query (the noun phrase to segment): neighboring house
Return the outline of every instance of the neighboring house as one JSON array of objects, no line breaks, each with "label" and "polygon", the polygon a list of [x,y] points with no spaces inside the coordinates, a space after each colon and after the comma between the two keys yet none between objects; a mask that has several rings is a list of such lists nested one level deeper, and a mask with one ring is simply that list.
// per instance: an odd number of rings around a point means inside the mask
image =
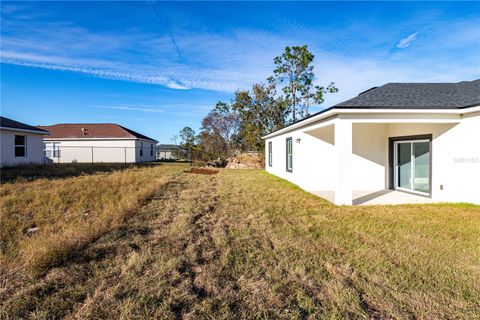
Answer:
[{"label": "neighboring house", "polygon": [[29,164],[43,164],[45,159],[43,153],[43,143],[44,135],[49,135],[48,131],[41,129],[10,119],[0,116],[0,140],[1,148],[0,150],[1,166],[11,166]]},{"label": "neighboring house", "polygon": [[157,141],[134,131],[113,123],[100,123],[96,124],[59,124],[48,126],[39,126],[39,128],[50,131],[51,135],[44,139],[45,145],[45,156],[49,158],[56,163],[67,163],[72,162],[87,163],[85,162],[94,163],[100,162],[111,163],[131,163],[151,161],[155,161],[155,146]]},{"label": "neighboring house", "polygon": [[[266,144],[266,171],[293,182],[306,190],[326,198],[339,205],[349,205],[358,203],[357,199],[372,197],[394,190],[431,198],[427,201],[480,203],[480,80],[455,83],[391,83],[363,92],[358,96],[317,113],[305,119],[263,137]],[[402,196],[407,194],[393,191]]]},{"label": "neighboring house", "polygon": [[158,144],[156,148],[156,158],[160,160],[177,160],[185,158],[185,150],[179,146],[178,145],[168,144]]}]

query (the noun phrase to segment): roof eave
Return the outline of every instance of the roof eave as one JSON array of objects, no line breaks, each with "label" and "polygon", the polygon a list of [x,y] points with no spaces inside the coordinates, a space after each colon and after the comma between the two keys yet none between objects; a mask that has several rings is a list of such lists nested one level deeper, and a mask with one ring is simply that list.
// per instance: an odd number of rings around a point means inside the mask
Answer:
[{"label": "roof eave", "polygon": [[50,132],[40,129],[36,130],[24,129],[20,128],[8,127],[4,126],[0,126],[0,129],[5,130],[15,131],[28,133],[32,133],[46,135],[50,135]]},{"label": "roof eave", "polygon": [[383,108],[383,109],[359,107],[347,107],[335,106],[324,110],[310,117],[286,127],[273,132],[262,137],[262,141],[281,134],[289,132],[316,122],[328,117],[334,116],[340,114],[344,114],[369,113],[374,114],[383,113],[392,114],[399,113],[403,114],[407,113],[414,114],[463,114],[475,112],[480,112],[480,105],[474,104],[476,105],[468,106],[463,108],[447,109],[443,109],[439,108],[435,109],[403,109]]}]

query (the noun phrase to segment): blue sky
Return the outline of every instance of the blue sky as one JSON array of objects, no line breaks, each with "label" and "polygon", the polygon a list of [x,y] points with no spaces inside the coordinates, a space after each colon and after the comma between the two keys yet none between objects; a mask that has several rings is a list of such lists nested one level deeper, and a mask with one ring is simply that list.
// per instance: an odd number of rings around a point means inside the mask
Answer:
[{"label": "blue sky", "polygon": [[368,88],[390,82],[453,82],[480,78],[480,2],[210,2],[39,2],[1,2],[1,115],[34,125],[79,122],[112,122],[121,124],[157,139],[162,143],[170,143],[171,136],[187,125],[197,130],[201,120],[218,100],[229,101],[236,89],[244,89],[268,77],[273,69],[273,58],[282,53],[284,46],[307,44],[315,56],[315,71],[318,84],[336,83],[340,93],[329,96],[324,104],[313,108],[314,112],[351,97]]}]

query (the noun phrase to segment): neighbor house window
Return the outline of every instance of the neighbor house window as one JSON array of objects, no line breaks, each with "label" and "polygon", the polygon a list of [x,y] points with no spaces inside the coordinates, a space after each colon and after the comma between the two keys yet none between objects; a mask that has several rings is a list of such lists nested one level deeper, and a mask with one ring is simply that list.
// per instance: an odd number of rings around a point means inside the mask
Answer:
[{"label": "neighbor house window", "polygon": [[143,142],[141,142],[140,147],[140,157],[144,156],[143,155]]},{"label": "neighbor house window", "polygon": [[45,157],[52,158],[59,158],[60,156],[60,150],[58,144],[59,143],[45,143],[44,146],[44,153]]},{"label": "neighbor house window", "polygon": [[48,149],[49,147],[50,146],[44,143],[44,156],[50,158],[52,157],[52,150]]},{"label": "neighbor house window", "polygon": [[272,165],[272,144],[271,140],[268,144],[268,163],[271,168]]},{"label": "neighbor house window", "polygon": [[150,150],[150,154],[152,157],[154,153],[153,148],[154,150],[154,145],[152,144],[151,143]]},{"label": "neighbor house window", "polygon": [[26,155],[26,136],[20,135],[16,135],[14,136],[15,148],[15,157],[25,157]]},{"label": "neighbor house window", "polygon": [[292,172],[293,164],[293,160],[292,139],[291,137],[286,139],[286,169],[288,172]]}]

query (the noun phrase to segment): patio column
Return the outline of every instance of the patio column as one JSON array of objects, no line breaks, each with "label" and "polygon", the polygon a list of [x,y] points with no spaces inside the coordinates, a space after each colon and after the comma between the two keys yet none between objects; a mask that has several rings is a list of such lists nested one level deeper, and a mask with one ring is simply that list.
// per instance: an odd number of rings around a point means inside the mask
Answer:
[{"label": "patio column", "polygon": [[349,120],[339,119],[335,122],[334,129],[335,146],[337,158],[337,182],[335,192],[335,204],[340,205],[352,205],[352,122]]}]

